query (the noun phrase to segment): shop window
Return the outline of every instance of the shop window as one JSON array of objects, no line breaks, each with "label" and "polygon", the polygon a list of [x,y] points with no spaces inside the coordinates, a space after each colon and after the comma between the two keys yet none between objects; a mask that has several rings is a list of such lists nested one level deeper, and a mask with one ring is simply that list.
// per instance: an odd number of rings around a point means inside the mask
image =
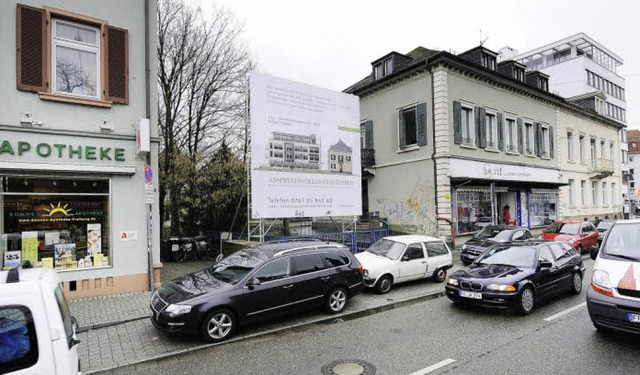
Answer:
[{"label": "shop window", "polygon": [[109,211],[109,179],[89,179],[30,178],[1,176],[2,188],[0,194],[2,222],[0,247],[4,267],[14,266],[25,260],[29,260],[36,267],[50,267],[59,270],[81,269],[111,266],[111,253]]},{"label": "shop window", "polygon": [[36,331],[31,311],[26,306],[18,305],[0,306],[0,373],[11,373],[30,368],[37,363],[39,355]]},{"label": "shop window", "polygon": [[455,213],[457,218],[457,232],[460,234],[475,232],[481,230],[484,226],[492,224],[491,202],[492,202],[490,191],[481,189],[461,189],[456,192],[456,199],[457,205]]},{"label": "shop window", "polygon": [[557,193],[553,192],[532,192],[529,197],[530,211],[530,227],[548,225],[554,222],[557,218],[556,214],[557,200]]},{"label": "shop window", "polygon": [[106,21],[91,17],[51,8],[39,8],[18,4],[17,9],[17,89],[38,93],[41,99],[61,101],[108,107],[113,103],[128,104],[128,31],[107,25]]}]

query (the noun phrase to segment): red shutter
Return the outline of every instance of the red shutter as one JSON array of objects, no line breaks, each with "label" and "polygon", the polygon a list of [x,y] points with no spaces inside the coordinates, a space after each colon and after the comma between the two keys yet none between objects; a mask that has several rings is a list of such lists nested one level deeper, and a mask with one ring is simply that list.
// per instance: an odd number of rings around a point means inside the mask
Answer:
[{"label": "red shutter", "polygon": [[128,30],[108,26],[106,35],[107,45],[107,76],[106,99],[115,103],[128,104]]},{"label": "red shutter", "polygon": [[20,4],[17,4],[16,30],[17,44],[16,42],[17,58],[17,90],[36,92],[42,92],[46,91],[46,62],[45,58],[46,40],[46,19],[44,10]]}]

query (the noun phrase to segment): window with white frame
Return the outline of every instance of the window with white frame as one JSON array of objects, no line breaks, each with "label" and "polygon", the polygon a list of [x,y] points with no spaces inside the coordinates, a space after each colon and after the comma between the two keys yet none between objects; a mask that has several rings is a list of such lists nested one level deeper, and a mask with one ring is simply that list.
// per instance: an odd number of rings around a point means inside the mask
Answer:
[{"label": "window with white frame", "polygon": [[52,46],[51,54],[52,58],[53,92],[58,93],[95,98],[100,98],[100,29],[60,19],[53,19]]},{"label": "window with white frame", "polygon": [[611,198],[612,205],[616,205],[617,203],[617,196],[616,185],[615,183],[611,183],[611,192],[612,200]]},{"label": "window with white frame", "polygon": [[628,164],[628,152],[626,150],[622,150],[622,156],[621,163],[626,164]]},{"label": "window with white frame", "polygon": [[607,190],[607,183],[603,181],[602,184],[602,202],[603,206],[606,206],[607,204],[608,195]]},{"label": "window with white frame", "polygon": [[605,140],[601,140],[600,145],[600,149],[601,153],[600,157],[603,159],[607,158],[606,157],[606,145],[605,147],[606,142]]},{"label": "window with white frame", "polygon": [[597,198],[597,183],[596,181],[592,181],[591,185],[592,191],[592,202],[593,206],[597,206],[598,201]]},{"label": "window with white frame", "polygon": [[585,163],[585,137],[584,135],[580,135],[579,138],[579,153],[580,161],[581,163]]},{"label": "window with white frame", "polygon": [[614,142],[610,142],[610,160],[614,161],[615,150],[614,147],[615,147]]},{"label": "window with white frame", "polygon": [[569,191],[568,189],[569,197],[569,205],[572,206],[574,205],[574,188],[575,190],[574,183],[574,179],[569,179],[568,181],[568,185]]},{"label": "window with white frame", "polygon": [[399,130],[400,132],[404,131],[404,134],[401,135],[400,148],[411,146],[417,144],[417,130],[416,111],[416,107],[415,106],[401,110],[401,114],[403,122],[403,129],[401,125]]},{"label": "window with white frame", "polygon": [[524,126],[525,128],[525,154],[529,155],[533,155],[534,151],[534,135],[535,137],[533,123],[531,122],[525,122]]},{"label": "window with white frame", "polygon": [[590,158],[591,160],[595,160],[596,158],[596,140],[593,138],[591,138],[590,141]]},{"label": "window with white frame", "polygon": [[492,112],[487,111],[485,117],[486,141],[486,148],[496,149],[498,147],[497,140],[497,130],[496,113],[491,111]]},{"label": "window with white frame", "polygon": [[571,132],[567,132],[567,157],[569,161],[573,161],[574,160],[573,149],[574,148],[573,143],[573,133]]},{"label": "window with white frame", "polygon": [[505,135],[506,141],[506,151],[516,153],[518,150],[517,143],[518,145],[517,134],[516,119],[512,117],[506,117],[505,119],[506,127],[506,131]]},{"label": "window with white frame", "polygon": [[550,135],[549,126],[545,124],[544,123],[541,127],[542,139],[542,144],[540,145],[541,149],[540,152],[541,156],[545,157],[549,157],[550,155]]},{"label": "window with white frame", "polygon": [[587,195],[586,188],[587,190],[586,184],[586,180],[582,180],[581,183],[581,205],[584,206],[586,205],[586,193]]},{"label": "window with white frame", "polygon": [[462,104],[461,107],[461,126],[462,144],[475,144],[475,135],[473,123],[473,118],[474,113],[473,107],[468,105]]}]

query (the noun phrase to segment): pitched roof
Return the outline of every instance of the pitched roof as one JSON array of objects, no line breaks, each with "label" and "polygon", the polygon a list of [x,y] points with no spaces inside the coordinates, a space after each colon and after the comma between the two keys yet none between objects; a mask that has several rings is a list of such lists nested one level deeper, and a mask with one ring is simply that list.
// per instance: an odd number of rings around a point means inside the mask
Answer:
[{"label": "pitched roof", "polygon": [[332,145],[329,149],[330,153],[331,151],[338,152],[352,152],[352,148],[348,146],[341,140],[339,140],[337,144]]}]

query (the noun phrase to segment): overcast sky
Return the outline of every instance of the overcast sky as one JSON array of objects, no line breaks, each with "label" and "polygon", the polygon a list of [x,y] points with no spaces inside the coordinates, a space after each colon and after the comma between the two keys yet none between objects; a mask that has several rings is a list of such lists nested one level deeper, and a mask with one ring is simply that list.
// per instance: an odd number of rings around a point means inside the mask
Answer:
[{"label": "overcast sky", "polygon": [[640,128],[640,44],[638,40],[640,7],[640,1],[550,0],[502,0],[412,1],[404,0],[384,1],[372,0],[368,1],[332,0],[316,1],[290,0],[199,0],[205,13],[214,3],[229,9],[244,26],[243,38],[255,57],[260,71],[276,76],[336,90],[342,90],[369,74],[371,70],[371,62],[392,51],[407,53],[417,46],[460,53],[478,45],[482,34],[486,47],[495,51],[505,46],[513,47],[521,53],[578,33],[583,32],[622,58],[625,64],[618,71],[626,80],[627,120],[630,128]]}]

